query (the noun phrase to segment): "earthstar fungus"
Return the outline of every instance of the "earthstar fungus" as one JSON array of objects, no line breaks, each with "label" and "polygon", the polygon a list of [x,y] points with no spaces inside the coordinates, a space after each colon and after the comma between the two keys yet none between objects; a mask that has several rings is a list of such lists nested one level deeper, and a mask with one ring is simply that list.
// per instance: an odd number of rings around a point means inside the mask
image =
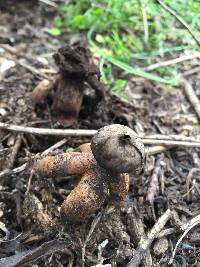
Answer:
[{"label": "earthstar fungus", "polygon": [[50,156],[37,160],[35,168],[36,172],[41,176],[51,177],[77,174],[82,175],[80,182],[78,184],[65,199],[61,207],[61,215],[65,220],[72,221],[82,221],[100,208],[103,203],[107,198],[111,204],[118,206],[122,206],[129,190],[129,173],[139,174],[143,170],[145,155],[144,146],[140,138],[138,138],[135,132],[128,127],[117,124],[103,127],[96,133],[92,139],[91,144],[85,144],[80,147],[81,152],[69,152],[60,154],[56,156]]},{"label": "earthstar fungus", "polygon": [[80,46],[73,48],[69,46],[65,46],[60,48],[53,56],[56,64],[59,70],[52,81],[44,80],[39,83],[34,89],[31,95],[34,102],[38,104],[46,101],[49,102],[52,115],[52,117],[61,123],[64,127],[70,126],[77,120],[81,107],[83,100],[84,91],[85,83],[87,83],[91,88],[95,90],[95,94],[97,102],[101,101],[105,95],[104,87],[100,80],[100,73],[96,65],[91,62],[91,56],[89,52],[86,48]]}]

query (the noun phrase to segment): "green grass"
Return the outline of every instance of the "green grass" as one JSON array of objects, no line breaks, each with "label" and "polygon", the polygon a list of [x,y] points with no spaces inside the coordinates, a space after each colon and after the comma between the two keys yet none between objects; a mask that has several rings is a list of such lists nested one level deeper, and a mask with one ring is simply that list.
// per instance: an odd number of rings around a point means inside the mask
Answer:
[{"label": "green grass", "polygon": [[[123,88],[127,82],[119,77],[114,77],[113,70],[113,65],[123,70],[123,71],[155,81],[175,86],[178,84],[177,75],[177,66],[157,69],[153,73],[142,71],[139,67],[155,63],[155,59],[159,56],[162,59],[165,55],[186,50],[195,51],[199,51],[199,48],[195,41],[185,28],[171,15],[159,5],[156,1],[150,0],[115,0],[85,1],[82,0],[78,1],[71,1],[70,4],[65,4],[60,7],[59,15],[55,17],[52,29],[50,29],[50,33],[54,35],[64,34],[66,33],[72,35],[81,31],[85,33],[88,39],[89,45],[94,54],[100,57],[100,67],[103,81],[112,89],[112,93],[124,98]],[[189,24],[196,37],[200,40],[200,4],[195,0],[162,0]],[[145,21],[147,24],[146,31],[149,34],[144,34],[144,29]]]}]

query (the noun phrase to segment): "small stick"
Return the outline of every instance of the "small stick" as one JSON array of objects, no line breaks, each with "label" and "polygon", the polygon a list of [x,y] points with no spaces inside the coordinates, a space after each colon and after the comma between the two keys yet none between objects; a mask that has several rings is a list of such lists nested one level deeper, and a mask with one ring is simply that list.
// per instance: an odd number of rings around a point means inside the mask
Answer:
[{"label": "small stick", "polygon": [[95,229],[97,225],[100,221],[102,217],[102,214],[104,213],[100,212],[94,219],[92,223],[91,227],[88,234],[87,235],[84,243],[82,249],[82,267],[86,266],[85,265],[85,253],[87,244],[91,237],[91,236]]},{"label": "small stick", "polygon": [[200,66],[198,66],[182,73],[182,75],[183,77],[195,74],[195,73],[200,72]]},{"label": "small stick", "polygon": [[[25,170],[28,165],[28,163],[24,163],[24,164],[18,167],[13,169],[14,170],[6,169],[4,171],[0,172],[0,178],[1,178],[7,175],[19,173]],[[44,151],[43,151],[41,155],[44,156],[56,149],[60,147],[66,143],[67,141],[67,139],[63,138],[65,139],[63,139],[55,144]]]},{"label": "small stick", "polygon": [[162,140],[166,140],[183,141],[200,142],[200,135],[196,135],[192,137],[188,136],[180,135],[169,134],[171,135],[157,134],[152,134],[148,135],[145,135],[147,136],[141,135],[138,136],[143,139],[149,139]]},{"label": "small stick", "polygon": [[171,148],[169,145],[169,147],[161,146],[154,146],[150,147],[147,147],[145,148],[145,152],[147,156],[158,154],[162,152],[164,152]]},{"label": "small stick", "polygon": [[143,142],[143,144],[148,145],[153,145],[170,146],[174,146],[191,147],[200,147],[200,142],[183,141],[163,140],[146,139],[141,138]]},{"label": "small stick", "polygon": [[176,18],[187,30],[199,46],[200,46],[200,42],[195,35],[190,27],[176,12],[166,5],[163,1],[159,0],[156,0],[165,10]]},{"label": "small stick", "polygon": [[[134,207],[132,209],[132,207],[128,209],[127,214],[131,224],[130,225],[132,229],[131,234],[132,238],[134,241],[134,245],[137,246],[141,240],[145,240],[147,238],[146,235],[144,227],[144,225],[141,219],[138,215]],[[152,259],[151,254],[149,249],[147,249],[145,253],[145,257],[142,259],[142,263],[144,267],[151,267],[152,265]]]},{"label": "small stick", "polygon": [[172,214],[171,210],[169,208],[158,220],[155,224],[151,230],[147,235],[147,238],[140,241],[139,245],[136,251],[135,250],[135,254],[131,260],[128,264],[127,267],[138,267],[141,261],[141,260],[144,256],[146,251],[150,246],[154,240],[155,239],[156,239],[163,228],[170,218]]},{"label": "small stick", "polygon": [[182,83],[185,94],[187,97],[190,103],[194,109],[199,119],[200,119],[200,102],[194,90],[190,84],[191,83],[188,83],[185,79],[181,79],[181,83]]},{"label": "small stick", "polygon": [[43,128],[27,127],[14,125],[0,122],[0,129],[5,129],[10,131],[26,133],[38,135],[49,135],[68,136],[93,136],[97,131],[98,130],[76,129],[53,129]]},{"label": "small stick", "polygon": [[167,66],[176,64],[184,61],[193,59],[198,58],[200,57],[200,53],[196,53],[194,54],[189,55],[185,55],[181,57],[180,57],[165,61],[156,63],[148,66],[144,68],[144,70],[148,70],[148,71],[157,69],[157,68],[161,67],[165,67]]},{"label": "small stick", "polygon": [[12,168],[15,161],[15,159],[20,148],[22,142],[22,138],[21,134],[18,134],[16,138],[15,145],[14,143],[13,149],[8,162],[6,168],[6,169],[10,169]]},{"label": "small stick", "polygon": [[158,158],[155,164],[155,166],[152,174],[150,183],[148,188],[147,195],[146,199],[150,202],[149,203],[153,204],[154,199],[157,194],[158,194],[159,190],[159,177],[161,173],[162,166],[161,163],[164,159],[164,154],[161,154]]},{"label": "small stick", "polygon": [[177,242],[172,254],[172,256],[169,262],[169,264],[172,264],[178,247],[181,242],[183,239],[191,229],[200,224],[200,215],[197,215],[197,216],[191,219],[189,223],[184,224],[181,226],[181,230],[185,231],[184,232],[181,236]]},{"label": "small stick", "polygon": [[[68,136],[93,136],[97,131],[98,130],[78,129],[55,129],[41,128],[27,127],[14,125],[0,122],[0,129],[3,129],[11,131],[18,132],[33,134],[40,135],[49,135]],[[173,136],[167,140],[166,141],[167,136],[165,134],[163,141],[162,139],[158,140],[158,136],[161,138],[162,135],[156,135],[153,139],[151,134],[151,138],[138,135],[143,141],[144,144],[151,145],[175,146],[196,147],[200,147],[200,140],[184,137],[186,138],[184,139],[189,141],[182,141],[184,138],[183,136],[179,136],[181,140],[178,140],[179,135],[175,138],[175,135],[171,135]],[[172,138],[177,139],[177,140],[172,140],[174,139]]]}]

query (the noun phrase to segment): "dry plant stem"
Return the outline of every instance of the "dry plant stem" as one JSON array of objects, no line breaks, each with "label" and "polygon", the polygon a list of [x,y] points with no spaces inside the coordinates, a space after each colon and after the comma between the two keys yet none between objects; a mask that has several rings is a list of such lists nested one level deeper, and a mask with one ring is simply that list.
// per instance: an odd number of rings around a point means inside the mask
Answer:
[{"label": "dry plant stem", "polygon": [[[47,135],[68,136],[93,136],[96,132],[97,134],[97,130],[77,129],[57,129],[39,128],[31,127],[19,126],[0,122],[0,129],[8,130],[10,131],[24,133],[39,135]],[[191,137],[186,137],[182,135],[180,135],[180,139],[179,140],[179,135],[175,136],[176,135],[169,135],[167,140],[167,135],[163,135],[164,140],[161,139],[162,135],[152,135],[148,136],[140,135],[138,137],[142,139],[144,144],[151,145],[175,146],[196,147],[200,147],[200,141],[199,136]]]},{"label": "dry plant stem", "polygon": [[200,71],[200,66],[199,66],[197,67],[196,67],[182,73],[183,78],[184,77],[187,76],[192,75]]},{"label": "dry plant stem", "polygon": [[200,57],[200,53],[195,53],[197,54],[186,55],[176,58],[162,62],[160,62],[150,65],[143,69],[146,70],[154,70],[160,67],[165,67],[167,66],[176,64],[187,60],[191,60],[197,58],[199,58]]},{"label": "dry plant stem", "polygon": [[160,134],[151,134],[147,135],[139,135],[140,138],[145,139],[162,140],[166,140],[179,141],[183,141],[190,142],[188,141],[195,142],[200,142],[200,135],[191,136],[177,135],[172,134],[168,135]]},{"label": "dry plant stem", "polygon": [[162,152],[164,152],[171,148],[169,145],[169,147],[161,146],[155,146],[151,147],[147,147],[145,148],[145,152],[147,156],[158,154]]},{"label": "dry plant stem", "polygon": [[200,102],[198,97],[197,97],[195,92],[191,85],[184,79],[181,79],[181,82],[183,86],[184,92],[190,103],[194,109],[199,119],[200,119]]},{"label": "dry plant stem", "polygon": [[187,30],[199,46],[200,46],[200,42],[195,35],[190,27],[176,12],[170,8],[161,0],[156,0],[163,8],[177,19]]},{"label": "dry plant stem", "polygon": [[169,264],[172,264],[178,247],[181,242],[183,239],[188,233],[191,229],[200,224],[200,215],[197,215],[197,216],[191,219],[189,223],[184,224],[181,226],[181,230],[185,232],[181,235],[181,236],[177,242],[172,254],[172,256],[169,262]]},{"label": "dry plant stem", "polygon": [[[133,240],[135,240],[134,246],[135,245],[137,247],[140,241],[145,239],[146,238],[146,234],[144,229],[144,225],[142,221],[136,212],[134,208],[129,208],[127,214],[130,220],[131,225],[132,229]],[[146,249],[145,256],[142,260],[142,263],[144,267],[151,267],[152,265],[152,259],[151,254],[149,249]]]},{"label": "dry plant stem", "polygon": [[199,148],[200,146],[200,142],[182,141],[165,140],[143,139],[142,139],[142,140],[145,145],[156,145],[167,146],[171,147],[174,146],[187,147],[196,148],[194,147]]},{"label": "dry plant stem", "polygon": [[148,234],[147,233],[147,238],[141,240],[137,249],[135,252],[135,254],[131,260],[128,264],[127,267],[138,267],[141,261],[145,254],[145,251],[149,248],[152,243],[158,236],[161,231],[164,227],[165,225],[171,217],[171,213],[172,214],[170,209],[168,209],[158,220]]},{"label": "dry plant stem", "polygon": [[[21,172],[25,170],[28,165],[28,163],[24,163],[24,164],[16,168],[15,168],[12,170],[7,169],[1,172],[0,173],[0,179],[7,175],[16,174]],[[56,149],[60,147],[66,143],[67,141],[67,139],[63,138],[65,139],[63,139],[47,149],[43,152],[42,152],[41,156],[44,156]]]},{"label": "dry plant stem", "polygon": [[39,70],[33,67],[34,66],[29,65],[21,60],[13,59],[16,63],[17,64],[18,64],[29,71],[33,74],[43,78],[45,79],[49,79],[49,77],[43,73],[39,71],[37,71]]},{"label": "dry plant stem", "polygon": [[12,168],[16,157],[21,145],[22,141],[22,137],[19,133],[16,138],[15,144],[14,144],[12,152],[9,158],[9,160],[6,167],[7,169],[11,169]]},{"label": "dry plant stem", "polygon": [[151,178],[147,193],[147,197],[146,198],[149,203],[153,204],[155,196],[158,194],[159,190],[159,177],[161,173],[161,167],[162,169],[161,163],[164,159],[164,154],[161,154],[158,158],[155,164],[155,165]]},{"label": "dry plant stem", "polygon": [[90,239],[92,234],[94,231],[96,227],[100,221],[102,217],[102,212],[100,212],[94,219],[91,226],[90,230],[87,236],[86,237],[85,241],[82,248],[82,267],[86,266],[85,265],[85,254],[87,243],[88,243]]}]

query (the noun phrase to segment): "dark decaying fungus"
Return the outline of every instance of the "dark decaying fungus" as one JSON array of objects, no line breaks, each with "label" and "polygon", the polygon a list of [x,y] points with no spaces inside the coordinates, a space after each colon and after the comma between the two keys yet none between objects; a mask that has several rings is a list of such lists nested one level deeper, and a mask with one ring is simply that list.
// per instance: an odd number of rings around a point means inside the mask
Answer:
[{"label": "dark decaying fungus", "polygon": [[35,88],[32,93],[32,99],[37,103],[44,102],[48,97],[51,108],[52,117],[58,121],[64,126],[71,126],[78,117],[81,107],[83,98],[84,84],[86,82],[94,89],[96,93],[97,101],[100,101],[104,96],[104,88],[100,81],[99,82],[100,74],[98,68],[94,64],[90,62],[90,56],[89,52],[86,48],[82,47],[71,48],[70,46],[66,46],[59,49],[57,53],[54,54],[54,59],[59,69],[59,73],[56,75],[52,81],[44,80],[39,83]]},{"label": "dark decaying fungus", "polygon": [[62,176],[76,174],[83,175],[79,183],[65,199],[61,207],[61,216],[70,221],[79,221],[83,220],[100,208],[106,197],[113,204],[117,206],[122,206],[127,195],[129,187],[129,173],[140,174],[143,168],[145,155],[144,150],[144,146],[141,140],[137,136],[135,132],[129,128],[125,126],[117,124],[103,127],[96,133],[92,139],[91,146],[88,144],[82,145],[79,149],[83,152],[71,152],[60,154],[56,156],[51,156],[40,159],[36,162],[35,171],[41,176],[49,176],[53,177],[58,176]]}]

